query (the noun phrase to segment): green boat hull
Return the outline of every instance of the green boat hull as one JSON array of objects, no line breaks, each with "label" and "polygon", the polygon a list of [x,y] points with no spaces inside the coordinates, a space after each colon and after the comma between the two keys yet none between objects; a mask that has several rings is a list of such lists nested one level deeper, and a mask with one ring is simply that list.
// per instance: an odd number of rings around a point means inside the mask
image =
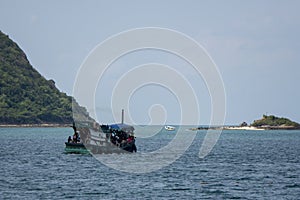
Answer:
[{"label": "green boat hull", "polygon": [[83,146],[85,145],[81,143],[68,143],[66,142],[65,152],[67,153],[82,154],[87,154],[91,153],[96,154],[118,153],[127,153],[136,152],[136,147],[134,143],[120,147],[117,147],[116,145],[109,143],[104,144],[106,145],[100,146],[96,145],[92,145],[88,144],[87,146]]},{"label": "green boat hull", "polygon": [[91,152],[81,143],[67,143],[66,141],[65,145],[66,143],[65,152],[67,153],[82,154],[88,154]]}]

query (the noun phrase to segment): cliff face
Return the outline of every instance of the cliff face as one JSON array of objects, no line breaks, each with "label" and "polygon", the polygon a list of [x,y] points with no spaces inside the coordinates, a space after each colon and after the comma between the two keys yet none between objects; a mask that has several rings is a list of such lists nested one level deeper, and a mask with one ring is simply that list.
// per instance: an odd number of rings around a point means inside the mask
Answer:
[{"label": "cliff face", "polygon": [[[36,70],[30,64],[24,52],[20,49],[18,45],[7,36],[0,31],[0,124],[36,124],[47,123],[64,124],[73,122],[72,107],[72,97],[61,92],[57,89],[53,80],[47,80]],[[75,105],[83,116],[89,118],[88,114],[85,109],[81,107],[75,102]]]}]

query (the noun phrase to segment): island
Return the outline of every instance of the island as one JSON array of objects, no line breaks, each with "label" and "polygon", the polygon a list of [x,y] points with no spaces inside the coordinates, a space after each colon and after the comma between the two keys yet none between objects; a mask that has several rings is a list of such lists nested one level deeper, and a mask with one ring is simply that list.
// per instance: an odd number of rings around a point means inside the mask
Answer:
[{"label": "island", "polygon": [[59,91],[55,84],[55,81],[51,79],[48,80],[39,73],[29,62],[26,55],[22,49],[4,33],[0,31],[0,127],[7,126],[14,126],[30,127],[35,126],[40,127],[67,126],[73,122],[73,115],[78,114],[89,121],[94,122],[90,117],[86,109],[80,106],[72,96],[68,96],[66,93]]},{"label": "island", "polygon": [[290,119],[282,117],[278,117],[273,115],[263,115],[262,119],[256,120],[250,125],[257,128],[261,128],[267,130],[275,130],[273,129],[280,130],[289,130],[300,129],[300,124],[296,122],[290,120]]},{"label": "island", "polygon": [[239,125],[235,126],[225,126],[205,127],[201,127],[190,128],[189,130],[195,131],[200,130],[300,130],[300,124],[291,120],[287,118],[274,116],[275,115],[263,115],[261,119],[256,120],[255,119],[253,123],[249,125],[245,122],[243,122]]}]

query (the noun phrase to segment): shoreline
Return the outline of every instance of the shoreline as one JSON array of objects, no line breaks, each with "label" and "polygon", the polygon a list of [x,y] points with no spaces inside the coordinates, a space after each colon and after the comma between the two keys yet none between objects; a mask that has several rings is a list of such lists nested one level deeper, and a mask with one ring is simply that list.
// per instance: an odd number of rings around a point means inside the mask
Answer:
[{"label": "shoreline", "polygon": [[269,126],[263,127],[245,126],[222,126],[218,127],[200,127],[190,128],[189,130],[195,131],[202,130],[243,130],[256,131],[273,130],[300,130],[300,128],[296,127],[282,126]]},{"label": "shoreline", "polygon": [[267,130],[263,128],[261,128],[250,126],[220,126],[218,127],[204,127],[190,128],[190,130],[195,130],[193,131],[202,130]]},{"label": "shoreline", "polygon": [[226,126],[221,129],[226,130],[257,130],[255,131],[260,130],[260,131],[263,130],[267,130],[263,128],[259,128],[252,126],[232,126],[226,127]]},{"label": "shoreline", "polygon": [[69,127],[72,125],[70,124],[0,124],[0,128],[56,128]]}]

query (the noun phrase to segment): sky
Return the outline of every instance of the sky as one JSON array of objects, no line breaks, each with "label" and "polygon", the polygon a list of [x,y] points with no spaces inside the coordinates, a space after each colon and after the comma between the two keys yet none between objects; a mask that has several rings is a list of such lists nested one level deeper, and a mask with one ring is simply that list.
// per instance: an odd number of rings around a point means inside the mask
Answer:
[{"label": "sky", "polygon": [[[294,0],[237,1],[233,0],[223,1],[155,1],[96,1],[91,0],[83,1],[76,0],[48,1],[29,0],[25,1],[17,0],[0,0],[0,30],[6,34],[18,44],[25,52],[31,64],[46,78],[55,80],[57,87],[62,91],[72,95],[78,71],[93,49],[102,42],[111,36],[127,30],[146,27],[159,27],[174,30],[191,37],[203,47],[216,65],[224,83],[226,98],[226,111],[225,124],[238,124],[244,121],[250,123],[259,118],[264,114],[272,114],[289,118],[300,123],[300,114],[299,109],[300,95],[298,87],[300,82],[300,44],[299,40],[300,30],[300,1]],[[114,119],[111,112],[111,92],[122,76],[135,67],[147,63],[160,63],[171,66],[185,76],[195,91],[198,101],[200,120],[200,124],[209,124],[212,113],[211,98],[203,77],[197,76],[189,64],[171,53],[154,50],[143,50],[125,55],[114,62],[97,86],[96,101],[97,118],[100,122],[109,123],[120,118]],[[148,124],[154,120],[153,116],[164,117],[165,123],[172,124],[180,124],[180,102],[168,87],[164,87],[157,85],[149,85],[138,88],[128,101],[130,115],[134,122],[140,124]],[[165,77],[171,80],[173,77]]]}]

